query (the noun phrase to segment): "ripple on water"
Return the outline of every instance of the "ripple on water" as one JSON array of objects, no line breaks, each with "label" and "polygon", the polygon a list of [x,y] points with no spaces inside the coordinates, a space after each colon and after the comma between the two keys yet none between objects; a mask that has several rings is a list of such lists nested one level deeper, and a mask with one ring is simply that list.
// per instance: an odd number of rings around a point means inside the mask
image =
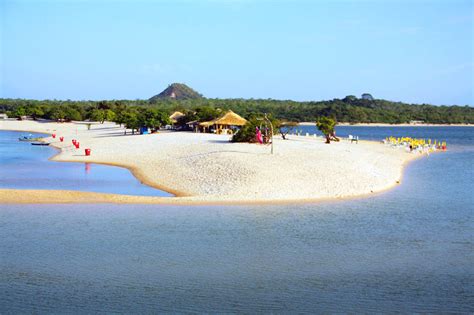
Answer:
[{"label": "ripple on water", "polygon": [[231,312],[254,313],[263,312],[304,313],[414,313],[474,313],[473,229],[472,170],[472,153],[463,151],[453,153],[433,155],[410,164],[401,184],[392,190],[371,198],[298,205],[270,206],[193,206],[131,205],[0,205],[0,312],[5,313],[84,313],[107,312],[143,313],[160,312]]}]

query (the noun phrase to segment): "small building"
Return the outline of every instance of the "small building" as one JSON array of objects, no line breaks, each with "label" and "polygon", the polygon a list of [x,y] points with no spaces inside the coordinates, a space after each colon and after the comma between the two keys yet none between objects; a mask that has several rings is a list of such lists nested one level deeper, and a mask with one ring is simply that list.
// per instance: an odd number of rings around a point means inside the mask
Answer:
[{"label": "small building", "polygon": [[8,117],[7,114],[3,114],[5,113],[1,114],[0,115],[0,120],[4,120],[9,118]]},{"label": "small building", "polygon": [[213,132],[217,134],[228,134],[232,135],[236,129],[238,129],[247,123],[247,120],[230,110],[223,115],[211,121],[201,123],[198,125],[202,128],[203,132]]},{"label": "small building", "polygon": [[199,130],[199,125],[200,123],[196,120],[188,122],[187,121],[186,125],[188,129],[189,130],[193,130],[191,131],[198,132]]},{"label": "small building", "polygon": [[411,125],[420,125],[424,124],[424,121],[420,120],[413,120],[408,123]]},{"label": "small building", "polygon": [[177,111],[174,112],[174,113],[169,116],[170,120],[171,120],[172,124],[176,124],[180,118],[184,117],[185,115],[184,113]]}]

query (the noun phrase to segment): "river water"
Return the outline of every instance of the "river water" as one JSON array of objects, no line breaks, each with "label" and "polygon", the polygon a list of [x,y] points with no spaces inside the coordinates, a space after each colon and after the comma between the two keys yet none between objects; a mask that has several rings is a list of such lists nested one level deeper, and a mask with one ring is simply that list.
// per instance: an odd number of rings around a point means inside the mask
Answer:
[{"label": "river water", "polygon": [[[127,169],[118,167],[88,163],[55,162],[47,160],[58,152],[50,146],[34,146],[29,142],[20,142],[18,138],[29,133],[13,131],[0,131],[0,188],[25,189],[46,189],[75,190],[132,195],[153,196],[173,196],[168,193],[140,183]],[[37,134],[31,134],[39,137],[47,135]]]},{"label": "river water", "polygon": [[365,138],[381,139],[391,135],[415,136],[448,141],[448,151],[414,161],[407,167],[401,184],[394,189],[374,197],[300,205],[260,206],[192,206],[128,205],[0,205],[0,313],[47,313],[54,312],[83,313],[110,312],[142,313],[161,312],[276,312],[280,313],[349,312],[474,312],[474,240],[473,201],[474,129],[453,127],[436,129],[422,127],[406,128],[346,127],[351,129],[338,128],[339,136],[345,132]]}]

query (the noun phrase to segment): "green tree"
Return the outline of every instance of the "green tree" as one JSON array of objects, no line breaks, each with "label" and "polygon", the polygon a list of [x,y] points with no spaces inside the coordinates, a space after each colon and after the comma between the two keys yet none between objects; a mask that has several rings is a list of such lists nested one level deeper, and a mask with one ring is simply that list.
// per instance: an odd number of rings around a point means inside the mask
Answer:
[{"label": "green tree", "polygon": [[[270,131],[271,128],[262,116],[259,116],[252,116],[242,128],[237,132],[233,136],[231,140],[233,142],[256,142],[256,133],[257,127],[261,131],[263,135],[267,137],[267,142],[271,136]],[[277,126],[281,123],[275,119],[268,115],[268,119],[273,126]],[[274,135],[277,131],[278,133],[278,128],[273,128]]]},{"label": "green tree", "polygon": [[90,118],[93,121],[97,121],[103,123],[105,119],[105,114],[103,110],[95,109],[91,111]]},{"label": "green tree", "polygon": [[71,120],[80,121],[82,120],[82,116],[80,112],[76,109],[71,107],[66,107],[64,110],[65,116],[64,114],[64,119],[68,120],[66,121],[73,121]]},{"label": "green tree", "polygon": [[21,106],[19,108],[18,106],[14,112],[13,111],[13,116],[21,120],[21,117],[26,115],[27,111],[26,111],[25,107]]},{"label": "green tree", "polygon": [[28,110],[28,115],[29,115],[35,120],[40,117],[41,117],[45,114],[41,107],[36,105],[31,107]]},{"label": "green tree", "polygon": [[126,128],[124,134],[126,134],[127,130],[127,129],[131,129],[133,135],[135,132],[135,130],[138,130],[140,126],[140,123],[137,110],[134,108],[127,108],[123,113],[123,117],[124,123]]},{"label": "green tree", "polygon": [[284,121],[278,124],[277,127],[284,141],[285,139],[286,141],[286,136],[300,124],[296,122],[292,122]]},{"label": "green tree", "polygon": [[238,131],[232,136],[231,142],[256,142],[256,128],[260,126],[261,122],[254,117],[247,121],[247,123]]},{"label": "green tree", "polygon": [[221,113],[221,111],[215,108],[208,106],[204,106],[196,108],[196,117],[197,115],[199,121],[201,122],[206,121],[210,121],[218,117]]},{"label": "green tree", "polygon": [[320,117],[316,122],[316,125],[319,130],[325,135],[326,139],[326,143],[329,144],[331,140],[339,141],[339,140],[335,135],[335,129],[336,121],[333,119],[328,117],[322,116],[324,117]]},{"label": "green tree", "polygon": [[353,95],[347,95],[343,100],[344,102],[351,103],[357,101],[357,97]]},{"label": "green tree", "polygon": [[124,116],[123,114],[124,112],[127,108],[127,106],[121,102],[118,102],[118,100],[115,104],[114,111],[115,115],[113,119],[111,120],[113,121],[121,126],[124,122]]},{"label": "green tree", "polygon": [[66,114],[63,109],[59,107],[56,107],[52,109],[51,114],[51,119],[58,121],[62,121],[65,119],[66,115]]},{"label": "green tree", "polygon": [[111,107],[108,103],[108,102],[104,100],[99,102],[98,101],[97,107],[99,110],[103,110],[104,111],[110,109]]},{"label": "green tree", "polygon": [[[109,121],[114,121],[116,115],[115,112],[109,109],[107,110],[105,110],[104,115],[104,120]],[[104,122],[103,120],[102,123]]]},{"label": "green tree", "polygon": [[153,108],[144,108],[140,109],[138,117],[140,126],[142,127],[146,127],[150,128],[154,131],[160,129],[163,125],[170,124],[170,120],[168,115],[164,112]]}]

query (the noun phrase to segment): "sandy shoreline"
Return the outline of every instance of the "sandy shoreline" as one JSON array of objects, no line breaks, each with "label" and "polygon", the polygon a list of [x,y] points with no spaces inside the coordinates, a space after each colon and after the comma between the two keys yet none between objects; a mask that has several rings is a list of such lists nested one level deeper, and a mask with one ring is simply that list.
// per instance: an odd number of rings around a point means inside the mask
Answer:
[{"label": "sandy shoreline", "polygon": [[[45,140],[60,150],[51,160],[67,162],[87,162],[127,167],[142,183],[173,193],[178,197],[145,197],[71,191],[17,190],[0,189],[0,203],[78,203],[89,202],[181,204],[233,204],[315,202],[315,201],[364,196],[387,190],[400,182],[404,165],[421,155],[410,154],[401,149],[394,149],[377,142],[361,141],[357,145],[346,141],[329,145],[324,144],[322,138],[290,136],[290,140],[275,139],[275,154],[271,156],[269,146],[241,143],[228,143],[229,136],[180,132],[166,132],[149,135],[123,135],[123,129],[113,124],[95,125],[89,130],[83,125],[71,123],[57,123],[26,121],[0,121],[0,130],[14,130],[57,134],[65,137],[64,143],[50,137]],[[81,142],[81,149],[77,150],[70,144],[73,137]],[[93,154],[87,158],[84,154],[84,148],[91,148]]]}]

